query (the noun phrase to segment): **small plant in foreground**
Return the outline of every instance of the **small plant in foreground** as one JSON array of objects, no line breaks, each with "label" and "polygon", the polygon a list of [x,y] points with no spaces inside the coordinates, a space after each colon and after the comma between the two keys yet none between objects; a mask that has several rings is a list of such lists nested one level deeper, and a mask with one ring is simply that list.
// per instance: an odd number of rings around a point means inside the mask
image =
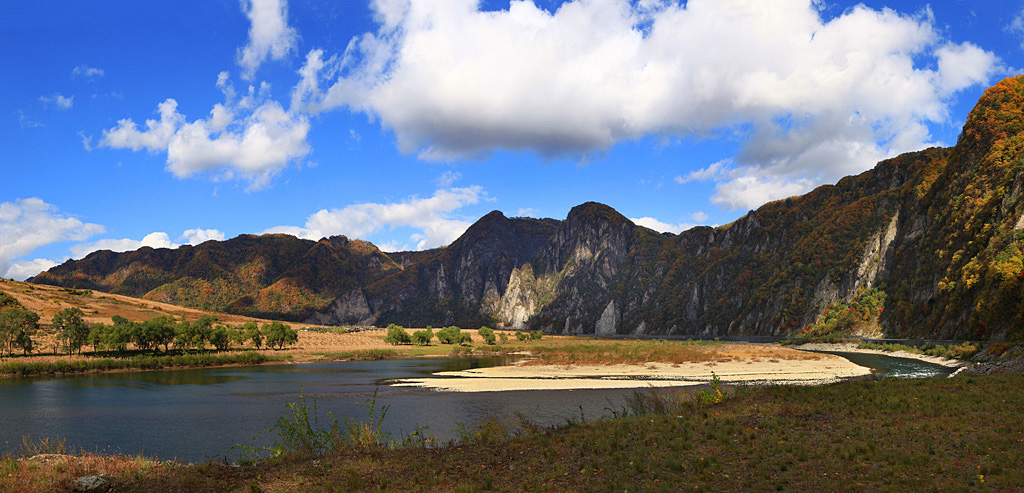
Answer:
[{"label": "small plant in foreground", "polygon": [[694,392],[694,399],[697,405],[704,407],[706,407],[720,402],[725,398],[720,388],[720,378],[712,372],[712,380],[710,389],[701,389]]},{"label": "small plant in foreground", "polygon": [[[287,410],[269,430],[265,429],[258,433],[253,440],[261,434],[270,431],[276,432],[278,438],[272,446],[259,448],[249,444],[236,444],[232,449],[238,450],[237,460],[239,464],[251,464],[266,456],[274,457],[291,456],[304,457],[319,456],[347,447],[365,449],[389,447],[394,446],[390,434],[382,430],[382,424],[390,406],[377,407],[377,392],[376,388],[372,397],[360,405],[367,408],[369,412],[369,420],[365,421],[342,416],[343,427],[333,412],[328,412],[328,423],[321,427],[316,399],[312,399],[312,411],[304,393],[300,393],[300,401],[287,403]],[[424,428],[419,428],[402,443],[420,443],[414,435],[424,436]]]},{"label": "small plant in foreground", "polygon": [[22,436],[22,445],[20,451],[20,455],[24,457],[30,457],[43,454],[59,454],[61,455],[66,453],[66,439],[60,438],[52,439],[48,437],[36,440],[32,440],[30,435]]},{"label": "small plant in foreground", "polygon": [[619,410],[609,409],[615,418],[632,416],[682,414],[686,411],[696,408],[708,407],[723,401],[725,397],[720,387],[720,378],[712,372],[711,388],[703,388],[694,391],[691,398],[687,399],[682,391],[660,391],[652,387],[635,390],[632,394],[625,397],[626,404]]}]

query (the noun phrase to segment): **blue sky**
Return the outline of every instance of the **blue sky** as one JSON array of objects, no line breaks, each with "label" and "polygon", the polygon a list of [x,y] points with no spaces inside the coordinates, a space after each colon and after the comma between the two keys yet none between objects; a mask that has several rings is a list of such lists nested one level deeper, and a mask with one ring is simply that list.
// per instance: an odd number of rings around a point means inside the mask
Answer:
[{"label": "blue sky", "polygon": [[953,145],[969,110],[986,87],[1024,68],[1024,1],[870,1],[600,0],[554,1],[390,0],[327,2],[308,0],[192,0],[137,2],[99,0],[18,2],[0,18],[0,164],[0,276],[19,279],[98,249],[127,250],[143,246],[170,247],[250,233],[283,232],[314,239],[339,234],[371,241],[388,251],[447,245],[479,217],[496,208],[507,215],[564,218],[571,207],[586,201],[604,202],[649,228],[675,232],[700,224],[726,224],[767,201],[798,194],[870,168],[880,159],[934,145]]}]

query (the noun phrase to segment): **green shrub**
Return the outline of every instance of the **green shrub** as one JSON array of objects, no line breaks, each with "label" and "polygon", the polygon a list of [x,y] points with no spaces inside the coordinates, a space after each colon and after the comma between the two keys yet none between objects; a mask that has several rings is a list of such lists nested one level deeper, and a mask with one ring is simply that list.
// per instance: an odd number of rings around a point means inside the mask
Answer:
[{"label": "green shrub", "polygon": [[461,329],[456,326],[451,326],[440,329],[435,335],[441,344],[454,344],[461,343],[462,339]]},{"label": "green shrub", "polygon": [[412,339],[415,344],[420,345],[429,345],[431,340],[434,336],[433,331],[429,328],[425,329],[416,331],[412,334]]},{"label": "green shrub", "polygon": [[494,330],[486,326],[482,326],[478,331],[478,333],[483,339],[486,344],[491,345],[496,344],[496,338]]},{"label": "green shrub", "polygon": [[525,342],[526,341],[530,338],[530,334],[521,331],[517,331],[515,334],[517,339],[521,342]]},{"label": "green shrub", "polygon": [[540,330],[536,330],[530,333],[530,340],[541,340],[543,336],[543,332]]},{"label": "green shrub", "polygon": [[411,344],[412,339],[406,330],[402,327],[392,323],[388,328],[387,336],[385,338],[385,342],[393,345],[406,344]]},{"label": "green shrub", "polygon": [[265,342],[268,347],[272,347],[276,345],[278,349],[283,349],[283,345],[293,345],[297,343],[298,339],[298,334],[296,330],[291,329],[289,325],[276,321],[267,323],[261,328],[260,332],[265,335]]}]

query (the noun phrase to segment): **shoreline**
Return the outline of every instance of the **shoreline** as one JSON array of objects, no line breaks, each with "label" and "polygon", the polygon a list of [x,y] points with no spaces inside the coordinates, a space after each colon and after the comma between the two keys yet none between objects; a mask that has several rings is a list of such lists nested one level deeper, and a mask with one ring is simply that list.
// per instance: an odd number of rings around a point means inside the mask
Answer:
[{"label": "shoreline", "polygon": [[703,362],[678,364],[662,363],[600,365],[543,365],[516,363],[515,365],[436,373],[430,378],[403,379],[390,384],[399,387],[414,387],[453,392],[477,392],[531,390],[563,390],[690,386],[710,384],[716,375],[723,384],[765,384],[822,385],[853,377],[869,375],[870,369],[853,363],[839,356],[819,354],[820,358],[803,360],[749,359],[738,361]]},{"label": "shoreline", "polygon": [[943,366],[950,368],[959,368],[969,365],[968,361],[945,358],[902,351],[887,351],[872,349],[860,348],[856,343],[809,343],[797,346],[792,346],[793,349],[811,351],[826,351],[855,353],[874,354],[918,360]]}]

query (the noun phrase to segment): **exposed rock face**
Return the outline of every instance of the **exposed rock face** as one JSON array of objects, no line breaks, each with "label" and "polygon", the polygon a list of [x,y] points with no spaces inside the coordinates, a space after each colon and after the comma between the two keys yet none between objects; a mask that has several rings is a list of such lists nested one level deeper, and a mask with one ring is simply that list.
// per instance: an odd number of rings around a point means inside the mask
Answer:
[{"label": "exposed rock face", "polygon": [[617,325],[619,313],[614,300],[610,301],[598,320],[595,326],[595,333],[598,335],[612,335],[616,334]]},{"label": "exposed rock face", "polygon": [[361,289],[354,289],[337,298],[331,303],[326,311],[314,313],[306,322],[313,324],[371,325],[376,319],[378,314],[372,312]]},{"label": "exposed rock face", "polygon": [[100,289],[181,303],[209,291],[227,293],[217,305],[240,311],[269,311],[298,306],[315,322],[478,326],[484,324],[561,333],[737,335],[790,335],[819,320],[833,302],[850,299],[869,287],[887,292],[881,323],[889,335],[1002,339],[1021,332],[1024,322],[1024,206],[1024,124],[1024,80],[1013,77],[989,90],[969,117],[956,147],[910,153],[879,163],[874,169],[800,196],[769,203],[718,229],[700,226],[677,235],[661,234],[636,225],[606,205],[588,202],[572,209],[564,221],[506,217],[497,210],[483,217],[448,247],[429,251],[384,254],[368,243],[337,237],[314,242],[279,237],[244,237],[171,251],[146,249],[124,254],[98,252],[40,274],[37,282]]},{"label": "exposed rock face", "polygon": [[527,264],[521,269],[514,269],[510,276],[509,282],[504,294],[498,302],[497,308],[493,314],[498,321],[499,328],[505,328],[519,330],[526,328],[526,324],[537,312],[539,303],[537,281],[534,277],[531,266]]}]

